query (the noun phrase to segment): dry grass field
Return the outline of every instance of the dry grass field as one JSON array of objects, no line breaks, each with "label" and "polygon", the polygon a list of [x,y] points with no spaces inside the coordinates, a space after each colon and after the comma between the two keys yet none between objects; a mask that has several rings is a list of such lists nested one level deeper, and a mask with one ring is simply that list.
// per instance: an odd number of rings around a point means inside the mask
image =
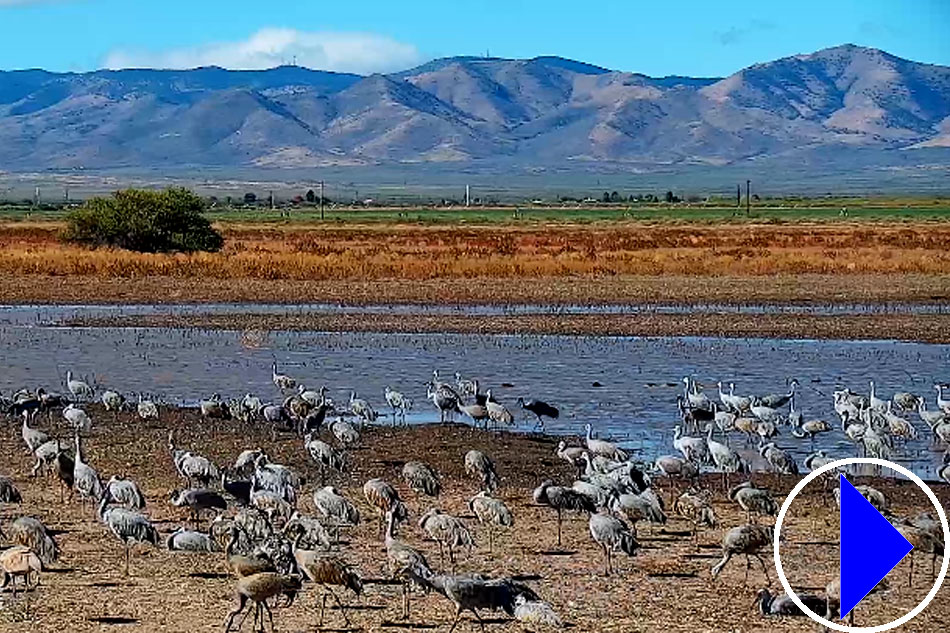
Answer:
[{"label": "dry grass field", "polygon": [[[587,518],[573,517],[565,522],[564,553],[554,554],[554,512],[532,504],[530,490],[545,476],[568,484],[574,476],[553,454],[557,437],[489,434],[462,426],[447,425],[400,429],[381,427],[368,430],[362,446],[348,454],[349,471],[332,482],[359,506],[364,521],[346,535],[341,553],[368,580],[363,598],[347,597],[355,631],[448,630],[453,614],[450,604],[439,595],[414,596],[411,621],[400,621],[399,587],[383,583],[386,567],[379,526],[360,492],[363,481],[378,475],[392,482],[409,505],[412,517],[399,536],[424,551],[433,565],[441,568],[437,546],[424,540],[414,521],[432,505],[463,517],[475,531],[477,547],[460,557],[459,569],[497,576],[521,576],[555,607],[571,631],[695,632],[700,631],[815,631],[815,624],[803,618],[764,618],[750,608],[756,590],[764,586],[779,587],[767,552],[770,583],[757,565],[744,583],[745,561],[735,558],[716,581],[710,575],[724,530],[746,520],[722,494],[718,475],[705,480],[721,524],[691,537],[691,525],[674,515],[663,528],[640,527],[641,549],[636,557],[620,559],[616,575],[604,578],[601,557],[587,531]],[[2,507],[3,526],[20,514],[36,515],[58,532],[62,558],[43,574],[40,588],[15,602],[4,592],[0,631],[220,631],[231,604],[232,579],[227,577],[223,553],[185,554],[135,546],[130,577],[122,575],[123,547],[88,510],[82,514],[78,502],[61,503],[57,485],[51,480],[29,478],[30,460],[12,423],[0,430],[4,474],[12,477],[23,493],[23,505]],[[168,428],[176,428],[179,446],[196,449],[222,464],[231,463],[241,449],[263,446],[275,460],[295,468],[309,479],[300,503],[304,511],[312,510],[310,494],[318,484],[316,473],[298,438],[280,434],[274,442],[268,429],[199,420],[194,412],[165,411],[160,422],[146,424],[122,412],[117,420],[97,408],[90,408],[96,422],[84,445],[88,460],[105,478],[118,473],[138,480],[148,500],[146,511],[164,537],[186,520],[183,511],[168,504],[169,492],[181,486],[165,444]],[[786,525],[783,563],[793,586],[817,592],[831,579],[836,561],[836,514],[829,494],[812,485],[792,506]],[[478,486],[464,475],[461,457],[473,447],[493,456],[502,480],[499,494],[515,514],[515,529],[497,538],[495,554],[488,554],[485,535],[470,516],[465,503]],[[872,598],[858,606],[857,625],[875,624],[908,610],[930,587],[929,561],[920,557],[911,588],[906,561],[892,575],[892,591]],[[399,476],[400,466],[409,458],[430,462],[443,476],[444,494],[437,500],[421,498],[408,490]],[[317,631],[319,590],[309,585],[291,608],[274,611],[278,631]],[[891,481],[873,481],[891,498],[894,512],[905,516],[927,509],[922,494]],[[906,630],[939,631],[950,616],[950,589],[944,588],[932,605]],[[510,621],[501,614],[483,614],[489,618],[488,632],[537,630]],[[756,482],[773,490],[779,498],[794,482],[756,473]],[[340,630],[344,623],[335,609],[323,630]],[[59,422],[42,425],[57,436],[68,435]],[[950,501],[947,486],[935,486],[945,505]],[[465,620],[457,631],[477,631],[476,623]],[[659,482],[665,497],[669,492],[665,482]]]}]

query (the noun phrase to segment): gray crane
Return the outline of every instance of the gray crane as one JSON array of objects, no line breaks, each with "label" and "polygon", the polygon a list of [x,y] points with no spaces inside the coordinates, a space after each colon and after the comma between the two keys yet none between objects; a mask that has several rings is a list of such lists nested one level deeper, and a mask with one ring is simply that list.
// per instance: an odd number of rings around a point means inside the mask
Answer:
[{"label": "gray crane", "polygon": [[341,557],[329,555],[324,552],[312,550],[302,549],[300,543],[303,536],[302,531],[297,534],[293,546],[293,554],[297,567],[309,581],[324,588],[320,612],[318,627],[323,627],[327,597],[332,596],[339,606],[347,627],[351,624],[344,604],[332,589],[333,585],[351,590],[357,597],[363,593],[363,582],[361,576],[347,563]]},{"label": "gray crane", "polygon": [[342,472],[344,465],[344,459],[342,454],[333,449],[333,447],[310,434],[305,435],[304,447],[317,465],[320,475],[321,483],[325,482],[328,472]]},{"label": "gray crane", "polygon": [[758,516],[777,516],[779,509],[779,505],[772,497],[768,490],[757,488],[750,482],[744,482],[730,489],[728,497],[737,503],[747,514],[750,523],[754,522]]},{"label": "gray crane", "polygon": [[23,419],[21,430],[21,436],[28,449],[31,453],[35,453],[40,446],[50,441],[49,435],[43,431],[29,426],[31,415],[29,411],[23,411],[22,415]]},{"label": "gray crane", "polygon": [[469,500],[469,509],[476,517],[480,524],[485,525],[489,536],[489,552],[493,552],[493,535],[496,527],[511,528],[514,523],[513,515],[509,509],[502,500],[492,497],[485,491],[481,491]]},{"label": "gray crane", "polygon": [[624,521],[612,515],[606,510],[602,510],[598,513],[591,514],[589,521],[589,530],[593,539],[603,550],[605,557],[605,575],[613,574],[612,553],[617,552],[622,552],[632,557],[640,546],[633,533]]},{"label": "gray crane", "polygon": [[227,502],[221,494],[208,489],[187,489],[180,491],[173,491],[171,494],[171,504],[177,507],[185,507],[189,509],[194,525],[197,526],[200,519],[200,514],[207,511],[216,513],[227,509]]},{"label": "gray crane", "polygon": [[60,549],[47,528],[41,521],[33,517],[24,516],[18,518],[10,525],[8,537],[12,543],[29,548],[36,554],[45,566],[49,566],[59,558]]},{"label": "gray crane", "polygon": [[678,514],[692,523],[694,527],[693,533],[694,537],[698,537],[697,527],[716,527],[718,521],[713,507],[709,501],[705,496],[691,492],[684,492],[676,501],[674,505],[674,511]]},{"label": "gray crane", "polygon": [[71,370],[67,371],[66,382],[66,386],[71,395],[78,400],[85,399],[91,399],[94,394],[92,387],[85,381],[78,378],[75,378]]},{"label": "gray crane", "polygon": [[356,392],[350,392],[349,408],[352,413],[364,423],[374,423],[378,418],[378,414],[366,399],[358,398]]},{"label": "gray crane", "polygon": [[[234,618],[243,612],[249,600],[254,603],[255,611],[255,617],[252,629],[263,631],[265,612],[268,618],[273,632],[273,617],[267,600],[281,596],[286,598],[286,607],[291,604],[302,587],[301,579],[297,576],[285,575],[274,572],[263,572],[242,577],[237,580],[235,588],[235,594],[237,606],[227,615],[225,633],[229,633],[234,622]],[[238,622],[237,630],[241,629],[245,615]]]},{"label": "gray crane", "polygon": [[[773,596],[768,588],[761,588],[756,595],[755,604],[763,616],[790,616],[799,617],[806,615],[788,595]],[[827,609],[827,599],[815,595],[801,592],[798,597],[810,610],[819,615],[824,615]]]},{"label": "gray crane", "polygon": [[169,431],[168,440],[168,448],[172,455],[174,464],[180,476],[186,479],[189,485],[199,484],[205,486],[211,485],[219,480],[220,476],[219,470],[211,460],[201,455],[192,452],[179,449],[175,446],[174,431]]},{"label": "gray crane", "polygon": [[97,471],[91,466],[85,462],[82,454],[81,437],[78,429],[75,434],[75,456],[73,473],[74,489],[79,493],[82,506],[84,510],[86,500],[88,499],[94,502],[98,501],[103,495],[103,488]]},{"label": "gray crane", "polygon": [[589,497],[570,488],[555,486],[551,480],[545,480],[533,493],[533,498],[536,503],[550,507],[556,510],[557,516],[557,546],[560,547],[562,543],[561,534],[562,513],[566,511],[594,513],[598,510]]},{"label": "gray crane", "polygon": [[750,524],[746,524],[729,529],[724,536],[722,545],[723,553],[723,559],[712,568],[712,575],[715,579],[733,556],[740,554],[746,557],[746,563],[745,581],[748,582],[748,571],[751,566],[751,557],[755,557],[759,561],[768,582],[770,582],[768,570],[760,553],[762,549],[772,544],[774,534],[772,526],[762,526]]},{"label": "gray crane", "polygon": [[144,496],[138,486],[133,480],[124,478],[114,475],[110,479],[105,486],[107,493],[114,502],[127,508],[133,510],[140,510],[145,508],[145,501]]},{"label": "gray crane", "polygon": [[480,451],[476,450],[469,450],[464,457],[464,465],[466,473],[470,476],[480,478],[481,482],[482,490],[490,493],[496,489],[499,484],[499,480],[494,463],[487,455]]},{"label": "gray crane", "polygon": [[769,442],[761,446],[759,450],[760,455],[764,458],[777,473],[785,475],[799,475],[798,467],[794,459],[786,452],[778,448],[774,442]]},{"label": "gray crane", "polygon": [[170,551],[179,551],[209,553],[216,551],[217,547],[215,541],[209,533],[186,529],[185,527],[179,527],[166,538],[166,548]]},{"label": "gray crane", "polygon": [[402,467],[402,476],[411,489],[417,493],[426,495],[432,497],[436,497],[440,494],[442,489],[441,480],[437,472],[429,465],[419,461],[409,461]]},{"label": "gray crane", "polygon": [[398,520],[393,512],[387,512],[386,517],[386,528],[384,539],[387,555],[387,562],[391,577],[400,579],[402,584],[403,612],[403,619],[409,618],[411,585],[415,581],[418,585],[418,580],[431,572],[428,562],[420,551],[406,544],[396,536],[396,528]]},{"label": "gray crane", "polygon": [[645,521],[651,525],[664,525],[667,521],[667,516],[663,509],[660,499],[652,489],[648,489],[639,494],[615,494],[611,495],[608,506],[615,514],[624,518],[631,524],[634,537],[637,537],[637,524],[641,521]]},{"label": "gray crane", "polygon": [[384,392],[384,396],[387,403],[390,407],[392,411],[393,425],[395,425],[397,420],[397,413],[404,425],[406,422],[406,414],[412,407],[412,400],[406,396],[401,392],[394,390],[390,387],[386,386]]},{"label": "gray crane", "polygon": [[453,572],[455,568],[455,549],[461,547],[467,547],[471,550],[474,543],[472,536],[466,525],[459,518],[445,513],[438,509],[434,508],[426,512],[419,520],[418,524],[420,528],[427,533],[430,538],[439,544],[440,556],[444,565],[444,551],[448,549],[449,559]]},{"label": "gray crane", "polygon": [[123,544],[125,548],[125,574],[129,575],[131,547],[135,543],[147,543],[157,547],[159,540],[159,535],[157,531],[147,518],[143,515],[125,508],[114,506],[108,506],[111,500],[108,494],[104,494],[99,504],[98,513],[100,519]]}]

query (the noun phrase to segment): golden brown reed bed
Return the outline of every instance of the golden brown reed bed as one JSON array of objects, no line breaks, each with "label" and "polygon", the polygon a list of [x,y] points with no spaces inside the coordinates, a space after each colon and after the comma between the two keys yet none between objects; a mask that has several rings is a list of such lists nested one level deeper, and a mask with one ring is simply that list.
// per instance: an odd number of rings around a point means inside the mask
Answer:
[{"label": "golden brown reed bed", "polygon": [[744,276],[819,274],[947,274],[950,270],[950,226],[939,224],[840,224],[677,226],[620,223],[609,225],[551,225],[543,227],[422,227],[409,225],[322,227],[290,225],[282,227],[222,226],[228,242],[219,254],[175,255],[139,254],[108,249],[90,250],[57,242],[57,225],[10,224],[0,232],[0,275],[76,275],[131,278],[154,276],[286,280],[489,278],[641,275]]},{"label": "golden brown reed bed", "polygon": [[[385,557],[378,524],[359,490],[366,479],[380,475],[395,484],[413,514],[400,536],[424,551],[432,564],[440,568],[437,545],[424,541],[414,521],[433,504],[463,517],[477,485],[464,475],[461,458],[471,448],[486,451],[495,459],[502,482],[498,494],[515,512],[516,530],[496,538],[496,553],[488,555],[484,533],[474,526],[479,547],[460,557],[459,572],[477,571],[495,576],[523,574],[575,631],[703,632],[710,631],[815,631],[815,625],[806,619],[764,619],[749,608],[755,589],[766,584],[759,567],[751,571],[748,585],[743,584],[744,560],[733,560],[716,582],[709,577],[724,530],[745,521],[744,514],[724,498],[717,475],[707,480],[722,527],[702,532],[694,544],[689,524],[673,515],[663,530],[640,526],[643,549],[634,559],[619,559],[617,576],[602,576],[602,558],[587,531],[587,518],[571,517],[565,521],[564,544],[570,555],[548,555],[554,543],[554,512],[533,504],[529,493],[543,476],[568,484],[574,476],[553,454],[557,437],[486,433],[465,427],[439,425],[407,429],[378,428],[367,431],[363,448],[350,452],[350,471],[332,482],[359,506],[365,522],[347,534],[343,554],[367,579],[385,576]],[[224,577],[224,555],[187,555],[136,546],[130,579],[122,576],[123,547],[89,513],[81,515],[78,503],[61,504],[54,482],[28,478],[31,461],[13,424],[0,428],[0,448],[8,458],[3,469],[23,491],[24,505],[3,508],[3,523],[20,514],[33,514],[61,533],[56,537],[62,548],[62,559],[43,575],[40,588],[17,606],[0,611],[0,631],[222,631],[234,581]],[[167,503],[169,491],[180,486],[165,445],[168,428],[176,428],[179,446],[199,450],[221,464],[229,463],[245,448],[263,446],[275,460],[298,469],[310,480],[301,499],[302,508],[311,510],[310,493],[316,485],[316,473],[298,439],[282,434],[273,442],[269,429],[200,420],[193,411],[165,411],[159,423],[144,423],[123,412],[116,421],[98,407],[88,407],[96,422],[85,443],[86,456],[104,478],[120,473],[138,480],[148,500],[147,512],[164,536],[185,520],[185,513]],[[785,571],[794,585],[819,589],[834,575],[836,524],[833,502],[820,486],[809,486],[786,519]],[[913,589],[906,588],[907,562],[893,572],[895,590],[886,599],[876,597],[859,606],[857,625],[877,624],[909,609],[930,587],[929,561],[918,558]],[[357,607],[351,614],[357,628],[367,631],[405,631],[407,626],[383,626],[400,619],[399,587],[371,582],[363,599],[344,598]],[[398,472],[406,459],[423,459],[442,473],[445,492],[437,502],[415,496],[403,483]],[[274,612],[278,631],[315,631],[320,591],[309,586],[293,607]],[[447,631],[454,614],[448,602],[437,596],[414,597],[412,622],[427,630]],[[904,516],[926,509],[924,498],[908,485],[874,481],[891,498],[894,511]],[[947,587],[911,627],[920,631],[941,631],[950,611]],[[757,473],[757,484],[770,487],[780,499],[794,481]],[[534,631],[503,619],[486,627],[489,633]],[[102,626],[92,620],[101,617],[131,619],[127,626]],[[61,438],[69,435],[59,420],[41,425]],[[330,631],[343,625],[335,610],[326,625]],[[463,620],[458,632],[478,631],[476,623]],[[950,488],[936,485],[937,493],[946,505]],[[766,551],[773,589],[778,586]]]}]

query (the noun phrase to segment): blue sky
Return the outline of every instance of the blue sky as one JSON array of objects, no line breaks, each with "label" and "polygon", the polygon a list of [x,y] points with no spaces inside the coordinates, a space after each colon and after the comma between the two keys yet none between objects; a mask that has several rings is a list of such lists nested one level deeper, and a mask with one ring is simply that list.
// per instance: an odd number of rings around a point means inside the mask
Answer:
[{"label": "blue sky", "polygon": [[309,67],[364,73],[402,69],[435,57],[490,54],[505,57],[560,55],[616,69],[662,75],[723,76],[751,64],[848,42],[879,48],[918,61],[950,65],[950,0],[838,0],[783,2],[676,1],[652,2],[602,0],[586,3],[551,0],[416,1],[368,0],[337,1],[161,0],[0,0],[0,69],[41,68],[78,71],[104,67],[148,66],[179,67],[213,64],[236,68],[261,68],[295,60]]}]

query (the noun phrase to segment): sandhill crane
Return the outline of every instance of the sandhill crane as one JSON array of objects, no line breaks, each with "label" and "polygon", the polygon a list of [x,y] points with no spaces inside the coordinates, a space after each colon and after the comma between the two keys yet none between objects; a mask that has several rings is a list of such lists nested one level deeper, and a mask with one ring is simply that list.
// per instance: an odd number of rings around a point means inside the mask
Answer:
[{"label": "sandhill crane", "polygon": [[555,453],[558,457],[565,461],[580,471],[583,467],[581,456],[586,453],[586,449],[580,447],[568,446],[565,441],[561,440],[559,443]]},{"label": "sandhill crane", "polygon": [[454,552],[456,548],[465,547],[473,548],[474,542],[470,532],[463,522],[456,517],[443,512],[433,507],[419,519],[418,525],[430,538],[438,543],[441,557],[444,563],[444,549],[448,550],[450,564],[454,573],[455,563]]},{"label": "sandhill crane", "polygon": [[98,501],[102,496],[103,490],[102,485],[96,470],[84,461],[82,452],[80,432],[75,432],[75,456],[73,473],[74,487],[80,496],[81,503],[84,510],[85,502],[88,499],[94,502]]},{"label": "sandhill crane", "polygon": [[476,403],[468,404],[458,403],[457,410],[461,413],[471,419],[475,426],[477,426],[484,421],[485,425],[486,430],[488,426],[488,421],[490,418],[488,409],[485,405]]},{"label": "sandhill crane", "polygon": [[820,434],[832,431],[833,427],[827,421],[815,419],[802,422],[798,427],[791,430],[791,434],[795,437],[799,439],[809,438],[813,443],[816,436]]},{"label": "sandhill crane", "polygon": [[63,417],[67,420],[74,430],[88,432],[91,427],[91,420],[85,411],[73,404],[70,404],[62,410]]},{"label": "sandhill crane", "polygon": [[713,440],[713,425],[709,424],[706,428],[707,433],[706,438],[708,453],[713,463],[722,475],[723,485],[723,489],[728,488],[728,475],[733,473],[744,472],[749,470],[748,466],[740,456],[739,453],[723,443]]},{"label": "sandhill crane", "polygon": [[950,484],[950,452],[944,454],[942,466],[938,470],[938,476],[946,482]]},{"label": "sandhill crane", "polygon": [[17,578],[24,578],[24,591],[31,591],[30,580],[32,576],[34,580],[34,587],[38,585],[42,564],[37,555],[28,548],[17,545],[0,552],[0,571],[3,575],[3,581],[0,585],[0,589],[3,589],[12,582],[12,588],[14,599],[17,595]]},{"label": "sandhill crane", "polygon": [[277,495],[292,505],[296,505],[297,491],[303,484],[303,479],[292,469],[284,465],[276,463],[270,461],[266,453],[262,453],[255,461],[255,469],[251,480],[253,490],[267,490]]},{"label": "sandhill crane", "polygon": [[723,384],[720,380],[717,384],[718,393],[720,401],[727,410],[739,414],[751,404],[751,400],[748,398],[743,398],[732,393],[725,393],[723,390]]},{"label": "sandhill crane", "polygon": [[306,549],[317,549],[330,550],[333,544],[329,532],[317,518],[295,511],[285,525],[283,531],[286,536],[295,532],[299,534],[301,538],[300,543]]},{"label": "sandhill crane", "polygon": [[61,447],[57,453],[55,459],[55,473],[60,483],[61,502],[64,501],[65,490],[69,490],[71,499],[75,486],[75,459],[67,453]]},{"label": "sandhill crane", "polygon": [[456,383],[456,391],[462,396],[474,396],[477,392],[477,381],[463,378],[460,372],[455,372],[454,376]]},{"label": "sandhill crane", "polygon": [[458,411],[461,403],[461,398],[452,388],[447,385],[434,381],[429,383],[427,390],[427,399],[433,402],[433,403],[440,412],[440,422],[445,422],[447,414]]},{"label": "sandhill crane", "polygon": [[223,496],[216,492],[206,489],[189,489],[180,491],[173,491],[171,494],[171,504],[177,507],[185,507],[189,509],[193,521],[196,526],[200,520],[201,513],[206,511],[214,513],[227,510],[227,503]]},{"label": "sandhill crane", "polygon": [[592,424],[588,423],[585,425],[586,435],[586,445],[589,452],[594,455],[600,455],[623,462],[627,459],[627,455],[613,443],[608,441],[593,438]]},{"label": "sandhill crane", "polygon": [[183,527],[179,527],[166,538],[166,548],[170,551],[176,551],[199,552],[208,553],[216,551],[217,547],[214,540],[209,533],[206,533],[187,529]]},{"label": "sandhill crane", "polygon": [[293,512],[293,507],[281,496],[269,490],[253,490],[250,497],[250,506],[263,513],[267,518],[269,523],[273,525],[278,522],[282,525],[289,519]]},{"label": "sandhill crane", "polygon": [[[262,630],[265,612],[273,629],[273,618],[267,600],[280,596],[285,596],[288,606],[291,604],[302,586],[300,578],[296,576],[284,575],[273,572],[263,572],[239,578],[236,583],[235,594],[237,605],[235,609],[229,613],[226,622],[225,633],[229,633],[236,616],[242,613],[249,600],[254,603],[255,611],[255,617],[252,630]],[[241,629],[245,615],[241,617],[237,630]],[[257,629],[259,621],[261,629]]]},{"label": "sandhill crane", "polygon": [[425,463],[418,461],[409,461],[402,467],[402,476],[411,489],[417,493],[426,495],[432,497],[437,497],[441,491],[441,481],[438,475],[434,469]]},{"label": "sandhill crane", "polygon": [[297,384],[297,380],[286,374],[278,373],[278,365],[275,360],[272,364],[272,383],[281,391],[291,390],[295,388]]},{"label": "sandhill crane", "polygon": [[350,392],[349,408],[352,413],[365,423],[374,423],[378,418],[378,414],[366,400],[361,398],[357,398],[356,392]]},{"label": "sandhill crane", "polygon": [[419,578],[426,573],[431,572],[427,561],[422,553],[397,538],[396,533],[397,519],[393,512],[387,512],[386,517],[386,528],[384,539],[387,555],[387,562],[391,577],[401,579],[403,596],[403,618],[409,618],[410,602],[410,580]]},{"label": "sandhill crane", "polygon": [[398,414],[404,424],[406,421],[406,412],[412,408],[412,400],[400,392],[393,390],[390,386],[385,387],[384,396],[392,411],[393,423],[395,425]]},{"label": "sandhill crane", "polygon": [[676,478],[689,481],[694,480],[699,476],[699,468],[695,463],[678,456],[668,455],[664,455],[657,458],[654,463],[654,469],[662,475],[666,476],[669,482],[670,494],[670,501],[673,502],[674,490],[673,479]]},{"label": "sandhill crane", "polygon": [[144,399],[141,393],[139,393],[136,410],[139,417],[144,420],[155,419],[156,421],[159,417],[159,410],[157,405],[152,399]]},{"label": "sandhill crane", "polygon": [[331,425],[330,429],[337,441],[345,448],[353,447],[359,444],[361,438],[360,433],[352,424],[340,418]]},{"label": "sandhill crane", "polygon": [[685,386],[684,393],[684,402],[691,408],[696,409],[711,410],[711,402],[707,396],[699,391],[697,383],[688,376],[682,378]]},{"label": "sandhill crane", "polygon": [[505,406],[493,399],[492,392],[489,388],[487,394],[487,398],[484,406],[486,407],[490,421],[494,423],[496,427],[500,424],[510,426],[514,424],[514,418],[510,411]]},{"label": "sandhill crane", "polygon": [[115,475],[110,478],[105,487],[106,492],[114,502],[132,510],[140,510],[145,508],[145,500],[141,491],[137,485],[133,480],[124,478]]},{"label": "sandhill crane", "polygon": [[903,412],[908,412],[916,410],[919,398],[915,394],[908,392],[898,392],[893,395],[892,399],[893,405]]},{"label": "sandhill crane", "polygon": [[[840,577],[830,582],[826,587],[826,608],[825,619],[834,620],[838,618],[840,607]],[[878,593],[888,591],[889,585],[886,578],[880,581],[867,595],[869,596]],[[854,626],[854,611],[853,609],[848,613],[849,626]]]},{"label": "sandhill crane", "polygon": [[950,414],[950,400],[944,399],[943,396],[943,389],[944,385],[941,383],[933,385],[936,391],[936,403],[937,409],[945,414]]},{"label": "sandhill crane", "polygon": [[906,442],[907,441],[918,439],[918,434],[916,428],[907,420],[897,415],[892,412],[892,402],[889,401],[887,407],[884,418],[887,423],[887,429],[890,435],[895,438],[899,438]]},{"label": "sandhill crane", "polygon": [[758,405],[770,409],[778,409],[789,403],[793,399],[799,383],[797,379],[793,379],[788,383],[789,391],[784,394],[770,394],[758,398],[754,398]]},{"label": "sandhill crane", "polygon": [[297,396],[306,402],[311,406],[315,407],[320,405],[324,401],[327,390],[326,386],[323,386],[318,390],[307,389],[305,385],[299,384],[297,387]]},{"label": "sandhill crane", "polygon": [[919,418],[933,430],[938,425],[946,420],[946,414],[942,411],[938,409],[937,411],[929,411],[923,398],[919,398],[917,408]]},{"label": "sandhill crane", "polygon": [[733,425],[734,429],[744,434],[746,438],[746,444],[747,446],[752,444],[754,437],[758,431],[760,422],[757,418],[745,416],[746,417],[738,417],[734,420]]},{"label": "sandhill crane", "polygon": [[792,457],[786,452],[778,448],[774,442],[762,445],[759,450],[760,455],[767,461],[774,470],[780,474],[789,475],[799,475],[798,466]]},{"label": "sandhill crane", "polygon": [[660,501],[652,489],[647,489],[641,494],[627,494],[613,495],[609,501],[609,507],[616,515],[621,516],[630,522],[635,538],[637,534],[637,524],[641,521],[645,521],[652,525],[657,524],[661,525],[666,523],[667,518]]},{"label": "sandhill crane", "polygon": [[313,492],[313,501],[318,514],[336,527],[358,525],[360,521],[360,514],[357,507],[332,486],[327,486]]},{"label": "sandhill crane", "polygon": [[768,490],[757,488],[749,482],[745,482],[732,488],[729,492],[728,497],[737,503],[746,513],[750,522],[759,516],[777,516],[779,509],[779,505],[772,497]]},{"label": "sandhill crane", "polygon": [[66,384],[68,390],[75,399],[91,399],[95,393],[87,382],[78,378],[74,379],[72,371],[67,371]]},{"label": "sandhill crane", "polygon": [[677,424],[674,428],[673,448],[681,452],[686,459],[698,465],[705,463],[708,458],[708,446],[705,438],[692,437],[683,435],[681,426]]},{"label": "sandhill crane", "polygon": [[27,547],[36,554],[45,566],[49,566],[58,559],[60,550],[58,546],[50,534],[48,528],[39,520],[33,517],[24,516],[18,518],[10,525],[8,537],[13,544]]},{"label": "sandhill crane", "polygon": [[108,390],[103,392],[100,398],[105,410],[111,412],[118,412],[126,402],[125,397],[118,392],[113,390]]},{"label": "sandhill crane", "polygon": [[201,416],[205,418],[222,419],[226,419],[230,418],[230,410],[226,403],[222,401],[221,397],[218,393],[214,393],[208,398],[199,400],[199,409]]},{"label": "sandhill crane", "polygon": [[767,582],[770,582],[768,570],[763,559],[761,558],[760,551],[772,543],[774,534],[772,527],[747,524],[730,529],[723,537],[723,559],[712,568],[712,574],[715,578],[733,556],[739,554],[745,555],[747,562],[745,580],[748,581],[748,570],[751,565],[750,557],[755,557],[760,563],[765,574]]},{"label": "sandhill crane", "polygon": [[881,459],[888,459],[890,456],[890,446],[886,437],[879,433],[871,426],[869,426],[862,437],[862,441],[864,448],[865,456]]},{"label": "sandhill crane", "polygon": [[250,480],[238,479],[230,479],[227,471],[222,471],[220,481],[222,490],[226,493],[234,498],[238,505],[242,506],[246,506],[250,504],[250,496],[252,492],[252,483]]},{"label": "sandhill crane", "polygon": [[233,524],[229,530],[228,540],[225,549],[225,555],[228,567],[232,574],[239,578],[251,576],[255,574],[276,571],[273,562],[260,552],[256,551],[250,555],[237,554],[235,550],[241,528]]},{"label": "sandhill crane", "polygon": [[300,549],[300,542],[303,534],[298,532],[293,545],[293,554],[297,567],[309,581],[323,587],[323,591],[318,627],[323,626],[326,603],[328,595],[332,595],[340,608],[345,622],[349,627],[350,621],[343,603],[332,589],[335,585],[350,590],[357,596],[361,595],[363,590],[363,582],[361,576],[346,563],[342,558],[313,550]]},{"label": "sandhill crane", "polygon": [[819,450],[807,456],[803,462],[803,465],[811,471],[817,470],[826,465],[835,461],[835,458],[826,456],[823,450]]},{"label": "sandhill crane", "polygon": [[39,445],[33,452],[35,460],[34,464],[31,470],[31,476],[35,477],[41,470],[45,470],[54,463],[58,455],[63,449],[59,440],[49,440]]},{"label": "sandhill crane", "polygon": [[[889,513],[889,504],[887,498],[880,490],[868,485],[856,485],[855,488],[879,513],[886,515]],[[837,506],[840,508],[840,487],[834,487],[833,492]]]},{"label": "sandhill crane", "polygon": [[595,513],[597,509],[594,503],[585,495],[578,492],[573,489],[560,486],[555,486],[551,480],[545,480],[533,493],[533,498],[536,503],[549,506],[557,511],[557,547],[562,546],[561,534],[562,512],[567,511]]},{"label": "sandhill crane", "polygon": [[[757,593],[755,603],[758,607],[761,614],[765,616],[804,616],[805,614],[791,598],[787,595],[773,596],[768,588],[762,588]],[[797,596],[812,612],[819,614],[824,614],[826,610],[826,599],[812,594],[801,593]]]},{"label": "sandhill crane", "polygon": [[190,485],[197,483],[206,486],[210,485],[219,479],[220,473],[212,461],[202,455],[176,448],[174,440],[174,432],[169,430],[168,441],[168,448],[171,453],[175,467],[181,477],[185,478]]},{"label": "sandhill crane", "polygon": [[532,399],[526,400],[520,396],[517,401],[518,405],[524,410],[528,411],[535,415],[537,419],[537,426],[543,430],[544,426],[543,417],[547,417],[553,420],[558,419],[559,415],[558,408],[543,401]]},{"label": "sandhill crane", "polygon": [[327,471],[333,471],[342,472],[344,465],[343,455],[334,450],[330,445],[316,438],[311,434],[307,434],[305,437],[304,447],[316,463],[320,473],[321,484],[326,480]]},{"label": "sandhill crane", "polygon": [[33,428],[29,426],[30,416],[30,412],[24,411],[22,414],[23,420],[21,428],[21,436],[29,451],[33,453],[42,445],[50,440],[49,435],[41,430]]},{"label": "sandhill crane", "polygon": [[621,520],[603,510],[599,513],[591,514],[589,521],[589,530],[593,539],[603,550],[605,557],[605,575],[610,575],[613,571],[611,553],[616,552],[622,552],[630,556],[634,556],[639,545],[629,527]]},{"label": "sandhill crane", "polygon": [[130,552],[132,543],[148,543],[157,547],[159,540],[158,532],[144,515],[121,507],[109,506],[111,500],[108,494],[104,494],[99,504],[98,513],[100,520],[107,525],[114,535],[125,545],[125,574],[129,575]]},{"label": "sandhill crane", "polygon": [[936,557],[945,555],[945,546],[942,529],[937,523],[932,521],[926,524],[913,525],[909,520],[895,525],[896,530],[914,547],[910,552],[910,565],[908,583],[909,587],[913,585],[914,558],[916,554],[930,554],[932,562],[931,571],[931,578],[936,578]]},{"label": "sandhill crane", "polygon": [[691,492],[686,492],[679,496],[674,504],[674,511],[679,515],[693,524],[693,533],[694,537],[698,537],[698,528],[703,527],[716,527],[718,523],[714,509],[708,498],[702,495]]},{"label": "sandhill crane", "polygon": [[468,506],[470,510],[476,517],[480,524],[486,526],[489,538],[489,552],[493,552],[493,535],[496,527],[510,528],[514,522],[512,513],[502,500],[489,496],[486,492],[482,491],[469,500]]},{"label": "sandhill crane", "polygon": [[363,489],[365,499],[378,513],[384,528],[386,512],[392,512],[398,520],[406,520],[408,516],[408,511],[395,488],[383,479],[374,478],[365,482]]},{"label": "sandhill crane", "polygon": [[464,464],[466,473],[471,477],[478,477],[481,481],[482,490],[490,493],[498,487],[499,481],[493,461],[486,455],[480,451],[476,450],[469,450],[464,457]]}]

